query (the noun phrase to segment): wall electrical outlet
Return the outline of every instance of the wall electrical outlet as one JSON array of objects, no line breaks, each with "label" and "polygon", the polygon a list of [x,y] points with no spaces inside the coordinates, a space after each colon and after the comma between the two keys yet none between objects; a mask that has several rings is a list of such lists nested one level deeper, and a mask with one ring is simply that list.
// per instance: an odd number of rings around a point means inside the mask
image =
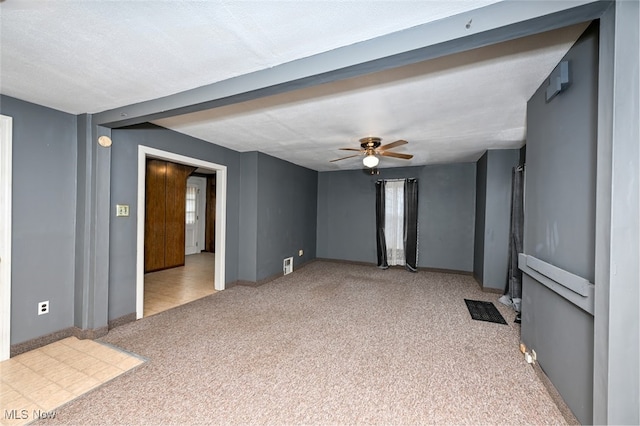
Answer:
[{"label": "wall electrical outlet", "polygon": [[304,252],[301,248],[298,253],[298,256],[303,256]]},{"label": "wall electrical outlet", "polygon": [[38,302],[38,315],[48,314],[49,312],[49,301]]}]

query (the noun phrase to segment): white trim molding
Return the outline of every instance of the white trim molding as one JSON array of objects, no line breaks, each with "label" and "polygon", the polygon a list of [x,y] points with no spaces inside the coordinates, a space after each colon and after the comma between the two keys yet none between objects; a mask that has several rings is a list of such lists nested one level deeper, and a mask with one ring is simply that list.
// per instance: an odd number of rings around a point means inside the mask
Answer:
[{"label": "white trim molding", "polygon": [[11,237],[12,225],[12,117],[0,115],[0,362],[10,358],[11,310],[11,251],[12,241]]},{"label": "white trim molding", "polygon": [[143,317],[144,309],[144,259],[145,197],[146,163],[147,157],[156,158],[215,171],[216,175],[216,209],[215,232],[215,262],[214,285],[215,290],[225,290],[226,214],[227,182],[227,167],[225,166],[145,146],[139,145],[138,149],[137,230],[136,290],[136,317],[139,319]]}]

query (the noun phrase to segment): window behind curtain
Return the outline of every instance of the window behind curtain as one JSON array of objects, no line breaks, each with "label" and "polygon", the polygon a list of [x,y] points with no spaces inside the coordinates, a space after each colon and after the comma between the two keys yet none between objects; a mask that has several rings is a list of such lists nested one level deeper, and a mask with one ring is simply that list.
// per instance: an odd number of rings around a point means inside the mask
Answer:
[{"label": "window behind curtain", "polygon": [[189,225],[195,224],[196,220],[196,200],[197,188],[193,187],[187,186],[186,197],[186,224]]},{"label": "window behind curtain", "polygon": [[387,256],[387,261],[389,265],[405,265],[404,232],[404,211],[405,207],[404,198],[404,180],[387,181],[385,185],[385,218],[384,231],[386,240]]}]

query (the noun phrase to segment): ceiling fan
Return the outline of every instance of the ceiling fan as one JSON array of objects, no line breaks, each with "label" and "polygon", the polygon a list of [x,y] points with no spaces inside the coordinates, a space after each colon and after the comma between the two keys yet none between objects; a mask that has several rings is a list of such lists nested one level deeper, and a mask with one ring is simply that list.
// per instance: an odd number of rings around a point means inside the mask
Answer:
[{"label": "ceiling fan", "polygon": [[379,158],[376,156],[385,156],[404,159],[411,159],[413,155],[391,152],[387,150],[409,143],[404,140],[399,140],[381,146],[381,138],[377,137],[366,137],[359,140],[361,148],[340,148],[341,150],[356,151],[359,153],[329,161],[334,162],[362,155],[364,155],[363,164],[369,168],[373,168],[377,166],[379,162]]}]

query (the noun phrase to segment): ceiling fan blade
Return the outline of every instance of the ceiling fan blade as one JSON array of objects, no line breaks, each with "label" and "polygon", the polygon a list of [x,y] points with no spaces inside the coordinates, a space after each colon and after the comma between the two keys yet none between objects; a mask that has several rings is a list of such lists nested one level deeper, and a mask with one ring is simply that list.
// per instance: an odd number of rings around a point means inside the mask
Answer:
[{"label": "ceiling fan blade", "polygon": [[398,153],[392,152],[385,151],[377,153],[380,155],[404,159],[409,159],[413,158],[413,155],[407,154]]},{"label": "ceiling fan blade", "polygon": [[399,146],[409,143],[405,140],[397,140],[397,141],[389,143],[381,146],[376,149],[378,151],[383,151]]},{"label": "ceiling fan blade", "polygon": [[355,155],[351,155],[346,157],[338,158],[339,159],[330,160],[330,162],[334,162],[350,158],[360,156],[360,154],[353,154]]},{"label": "ceiling fan blade", "polygon": [[349,148],[340,148],[340,150],[346,150],[351,151],[364,152],[364,150],[363,149]]}]

